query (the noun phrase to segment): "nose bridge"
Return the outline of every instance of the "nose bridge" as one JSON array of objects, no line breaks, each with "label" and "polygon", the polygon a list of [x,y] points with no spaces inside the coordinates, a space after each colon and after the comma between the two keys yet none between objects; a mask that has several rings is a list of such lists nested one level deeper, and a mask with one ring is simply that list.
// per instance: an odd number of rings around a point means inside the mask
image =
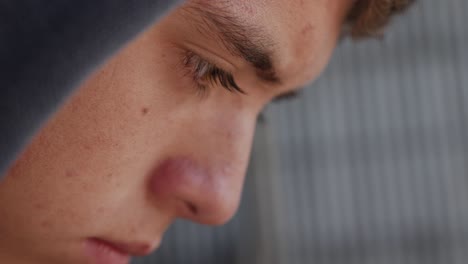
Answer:
[{"label": "nose bridge", "polygon": [[173,140],[174,151],[159,164],[151,177],[151,189],[157,200],[164,201],[170,205],[179,217],[187,218],[200,223],[214,225],[222,224],[231,218],[237,209],[239,202],[249,155],[254,127],[254,121],[247,116],[240,116],[235,117],[231,115],[211,114],[192,120],[192,125],[184,129],[178,129],[179,133]]}]

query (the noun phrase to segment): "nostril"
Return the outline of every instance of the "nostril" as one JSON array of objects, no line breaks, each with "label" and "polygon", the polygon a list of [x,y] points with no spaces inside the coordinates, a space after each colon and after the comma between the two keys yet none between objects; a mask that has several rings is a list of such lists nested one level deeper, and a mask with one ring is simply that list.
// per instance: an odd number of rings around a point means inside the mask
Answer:
[{"label": "nostril", "polygon": [[198,215],[198,207],[192,203],[188,202],[186,202],[186,205],[191,214],[194,216]]}]

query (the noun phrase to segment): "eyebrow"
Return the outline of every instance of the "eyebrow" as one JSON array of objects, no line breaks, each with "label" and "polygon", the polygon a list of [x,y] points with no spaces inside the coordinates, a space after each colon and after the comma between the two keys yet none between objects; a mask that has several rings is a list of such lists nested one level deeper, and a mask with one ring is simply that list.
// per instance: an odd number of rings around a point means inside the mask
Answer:
[{"label": "eyebrow", "polygon": [[246,61],[255,68],[256,74],[258,78],[268,83],[275,84],[283,83],[277,74],[273,61],[273,52],[268,49],[275,46],[270,36],[267,36],[266,33],[257,27],[245,23],[228,11],[229,7],[222,8],[210,3],[204,3],[203,5],[199,4],[192,4],[187,8],[191,13],[195,11],[195,15],[197,22],[197,28],[201,34],[205,34],[206,29],[215,33],[224,47],[234,55],[241,58]]}]

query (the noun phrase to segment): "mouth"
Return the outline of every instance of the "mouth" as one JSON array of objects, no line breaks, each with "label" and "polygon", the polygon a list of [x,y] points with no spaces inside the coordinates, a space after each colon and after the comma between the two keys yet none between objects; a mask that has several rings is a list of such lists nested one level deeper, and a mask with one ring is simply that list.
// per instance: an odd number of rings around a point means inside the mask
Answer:
[{"label": "mouth", "polygon": [[131,256],[144,256],[149,254],[153,251],[153,247],[149,244],[145,243],[134,243],[130,244],[115,242],[97,238],[88,238],[85,243],[85,254],[93,260],[92,264],[127,264],[130,262]]}]

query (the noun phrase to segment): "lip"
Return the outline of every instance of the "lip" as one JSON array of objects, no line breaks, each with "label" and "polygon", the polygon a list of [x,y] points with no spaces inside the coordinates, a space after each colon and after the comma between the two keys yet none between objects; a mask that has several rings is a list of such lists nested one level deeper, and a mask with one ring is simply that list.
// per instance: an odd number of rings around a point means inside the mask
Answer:
[{"label": "lip", "polygon": [[93,260],[93,264],[129,264],[131,256],[142,256],[150,254],[153,250],[153,248],[150,244],[142,243],[135,243],[129,244],[117,242],[110,241],[98,238],[90,238],[86,240],[85,247],[85,254]]}]

